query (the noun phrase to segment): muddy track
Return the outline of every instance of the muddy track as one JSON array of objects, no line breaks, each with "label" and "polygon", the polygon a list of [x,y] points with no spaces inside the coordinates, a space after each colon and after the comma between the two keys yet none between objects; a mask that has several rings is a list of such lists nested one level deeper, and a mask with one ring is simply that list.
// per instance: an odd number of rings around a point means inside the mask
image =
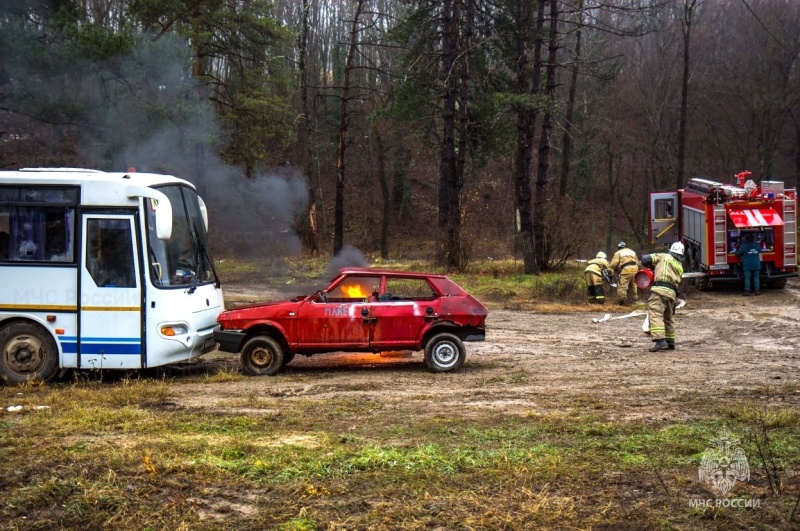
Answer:
[{"label": "muddy track", "polygon": [[[652,344],[641,328],[643,316],[592,323],[605,311],[556,314],[490,308],[486,342],[467,343],[467,361],[462,371],[452,374],[432,374],[425,369],[421,353],[348,354],[340,353],[297,358],[276,377],[256,377],[227,382],[194,384],[178,387],[180,405],[195,408],[227,408],[234,397],[279,397],[283,400],[313,400],[323,404],[330,398],[374,401],[411,418],[431,415],[430,404],[435,402],[440,412],[452,408],[467,416],[492,414],[525,415],[562,411],[578,404],[594,408],[605,417],[621,420],[699,418],[718,413],[715,409],[740,397],[765,396],[800,404],[800,282],[793,278],[785,290],[768,290],[760,297],[741,297],[737,291],[688,292],[686,306],[677,312],[677,350],[651,354],[645,350]],[[307,292],[300,286],[248,285],[226,287],[226,301],[270,300]],[[234,356],[210,356],[204,363],[236,369],[239,363]]]}]

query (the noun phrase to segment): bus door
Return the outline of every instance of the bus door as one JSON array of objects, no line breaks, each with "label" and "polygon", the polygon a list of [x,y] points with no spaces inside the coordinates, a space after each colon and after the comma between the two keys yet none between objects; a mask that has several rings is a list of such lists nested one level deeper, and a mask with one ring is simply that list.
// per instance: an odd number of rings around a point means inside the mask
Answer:
[{"label": "bus door", "polygon": [[142,339],[142,289],[137,255],[135,214],[121,215],[82,213],[82,248],[79,307],[79,367],[91,369],[112,368],[116,369],[141,368],[145,365],[145,355]]}]

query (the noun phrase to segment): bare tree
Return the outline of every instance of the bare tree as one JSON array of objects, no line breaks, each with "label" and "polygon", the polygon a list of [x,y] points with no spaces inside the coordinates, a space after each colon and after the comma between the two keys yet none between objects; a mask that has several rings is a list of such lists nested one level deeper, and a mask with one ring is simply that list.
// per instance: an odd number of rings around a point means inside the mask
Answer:
[{"label": "bare tree", "polygon": [[[545,239],[545,223],[544,216],[548,190],[548,176],[550,149],[550,140],[552,128],[555,99],[556,80],[555,75],[557,66],[556,57],[559,45],[558,40],[558,17],[559,13],[558,0],[549,0],[549,20],[548,55],[546,69],[546,79],[545,94],[547,98],[547,107],[543,118],[539,143],[534,215],[534,232],[536,261],[540,269],[548,266],[548,245]],[[540,11],[540,15],[543,16],[543,7]],[[545,2],[541,2],[542,7]]]},{"label": "bare tree", "polygon": [[358,44],[358,29],[359,19],[364,8],[366,0],[358,0],[353,17],[350,33],[350,40],[345,65],[340,108],[340,115],[336,166],[337,170],[337,179],[336,186],[334,236],[333,254],[337,255],[344,245],[344,203],[345,181],[345,155],[347,144],[347,134],[350,117],[348,111],[348,105],[350,97],[350,78],[353,67],[353,60]]},{"label": "bare tree", "polygon": [[678,138],[678,155],[676,181],[675,185],[678,189],[683,188],[685,172],[686,134],[688,108],[689,88],[690,66],[690,53],[691,33],[694,16],[699,5],[699,0],[682,0],[682,13],[681,20],[683,51],[683,63],[681,95],[679,129]]}]

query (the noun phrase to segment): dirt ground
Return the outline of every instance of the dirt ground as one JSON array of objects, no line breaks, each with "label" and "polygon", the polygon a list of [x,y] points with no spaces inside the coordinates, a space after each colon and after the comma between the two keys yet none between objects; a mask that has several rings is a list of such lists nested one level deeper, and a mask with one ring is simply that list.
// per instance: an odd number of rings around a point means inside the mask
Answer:
[{"label": "dirt ground", "polygon": [[[384,353],[380,355],[336,353],[310,357],[298,356],[276,377],[255,377],[235,382],[205,383],[179,387],[185,406],[224,409],[232,398],[263,395],[317,401],[322,405],[330,398],[361,398],[376,401],[412,417],[430,415],[430,404],[435,403],[438,411],[456,408],[461,414],[494,412],[511,415],[551,412],[575,401],[592,404],[607,416],[616,420],[704,418],[710,405],[746,396],[752,399],[778,387],[790,390],[779,399],[800,404],[800,330],[798,312],[800,297],[800,279],[791,279],[784,290],[765,290],[761,297],[742,297],[736,289],[701,292],[689,289],[684,292],[687,304],[676,313],[677,350],[647,353],[652,342],[642,331],[643,315],[593,323],[609,311],[614,318],[630,312],[633,308],[611,307],[597,311],[553,314],[536,311],[516,311],[490,307],[485,342],[468,342],[465,368],[454,374],[432,374],[425,369],[421,352]],[[224,286],[228,308],[245,301],[281,299],[309,291],[294,285],[249,284]],[[205,362],[239,366],[236,357],[215,352]]]}]

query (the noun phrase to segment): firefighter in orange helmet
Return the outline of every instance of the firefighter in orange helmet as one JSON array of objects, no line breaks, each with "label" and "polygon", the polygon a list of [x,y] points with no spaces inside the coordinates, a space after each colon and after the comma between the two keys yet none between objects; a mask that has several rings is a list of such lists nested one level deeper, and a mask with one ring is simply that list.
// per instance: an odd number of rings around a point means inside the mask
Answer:
[{"label": "firefighter in orange helmet", "polygon": [[648,315],[651,339],[655,342],[649,351],[654,352],[662,350],[675,350],[674,312],[677,299],[678,286],[682,280],[683,271],[684,245],[680,242],[674,242],[667,253],[660,253],[642,256],[642,264],[648,267],[654,267],[654,281],[651,287],[651,292],[648,302]]},{"label": "firefighter in orange helmet", "polygon": [[612,258],[609,268],[615,273],[619,275],[617,290],[617,295],[619,304],[633,303],[638,300],[638,295],[634,277],[639,268],[638,258],[636,252],[629,248],[624,241],[620,241],[617,245],[618,249]]},{"label": "firefighter in orange helmet", "polygon": [[600,250],[595,258],[588,261],[587,266],[584,271],[584,277],[586,282],[588,294],[591,303],[604,304],[605,300],[604,293],[603,282],[610,279],[609,265],[606,254]]}]

